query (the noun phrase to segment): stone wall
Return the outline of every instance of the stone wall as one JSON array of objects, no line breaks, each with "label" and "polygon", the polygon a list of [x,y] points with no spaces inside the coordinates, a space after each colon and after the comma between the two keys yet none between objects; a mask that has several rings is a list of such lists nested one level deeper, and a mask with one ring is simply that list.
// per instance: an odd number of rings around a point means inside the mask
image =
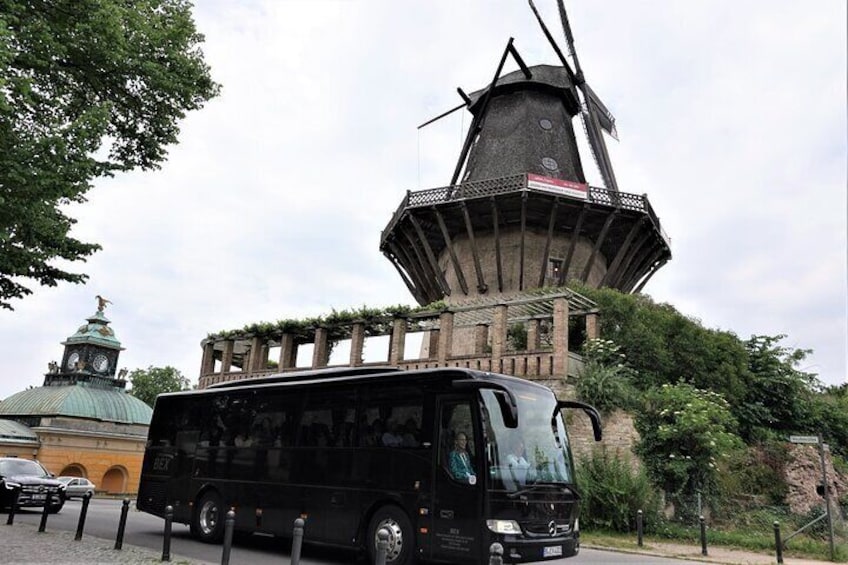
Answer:
[{"label": "stone wall", "polygon": [[[790,444],[790,460],[787,465],[785,478],[789,489],[787,500],[792,512],[798,514],[807,514],[814,508],[824,506],[822,497],[817,494],[816,487],[822,483],[821,457],[817,445],[803,445]],[[825,457],[826,473],[831,490],[830,494],[833,501],[837,501],[848,494],[848,477],[837,474],[831,460],[829,450],[825,447]]]}]

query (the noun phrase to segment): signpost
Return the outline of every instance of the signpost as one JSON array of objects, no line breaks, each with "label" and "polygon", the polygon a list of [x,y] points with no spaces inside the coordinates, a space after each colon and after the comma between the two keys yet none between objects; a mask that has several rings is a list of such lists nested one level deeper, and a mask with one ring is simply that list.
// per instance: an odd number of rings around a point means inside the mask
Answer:
[{"label": "signpost", "polygon": [[[835,558],[833,522],[830,504],[830,490],[827,479],[826,464],[824,449],[824,444],[819,436],[800,436],[790,435],[789,442],[797,444],[803,444],[818,445],[819,452],[822,470],[822,476],[823,494],[826,510],[826,515],[829,531],[829,542],[830,558],[832,562]],[[793,536],[799,533],[825,516],[822,516],[811,522],[784,540],[784,544]]]}]

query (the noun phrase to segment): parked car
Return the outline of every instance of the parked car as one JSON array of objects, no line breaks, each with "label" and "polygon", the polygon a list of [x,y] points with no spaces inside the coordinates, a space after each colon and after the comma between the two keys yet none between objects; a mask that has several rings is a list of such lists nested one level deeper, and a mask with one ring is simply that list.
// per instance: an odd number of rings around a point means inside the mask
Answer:
[{"label": "parked car", "polygon": [[67,499],[76,498],[82,498],[88,493],[93,497],[95,490],[95,486],[89,479],[78,477],[64,476],[60,476],[56,479],[65,484],[65,496]]},{"label": "parked car", "polygon": [[54,513],[59,512],[64,505],[65,497],[65,485],[60,481],[56,479],[37,461],[13,457],[0,457],[0,508],[10,507],[17,492],[17,503],[19,507],[26,507],[43,506],[49,502],[49,512]]}]

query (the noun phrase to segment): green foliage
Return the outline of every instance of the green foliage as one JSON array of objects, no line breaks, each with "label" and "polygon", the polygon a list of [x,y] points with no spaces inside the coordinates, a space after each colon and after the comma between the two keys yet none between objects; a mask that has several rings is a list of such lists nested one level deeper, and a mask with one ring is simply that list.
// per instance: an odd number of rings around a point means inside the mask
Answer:
[{"label": "green foliage", "polygon": [[622,532],[635,531],[637,511],[642,510],[644,516],[652,517],[659,514],[660,501],[644,470],[633,467],[631,459],[627,456],[618,457],[604,449],[594,449],[590,457],[582,459],[577,467],[577,480],[581,495],[581,526]]},{"label": "green foliage", "polygon": [[688,383],[681,383],[674,385],[663,385],[647,392],[644,399],[644,408],[636,415],[635,426],[641,437],[635,449],[641,457],[652,479],[668,493],[673,495],[715,492],[719,460],[742,446],[740,438],[734,433],[737,423],[723,397],[716,393],[699,389]]},{"label": "green foliage", "polygon": [[682,315],[671,305],[654,303],[650,296],[624,294],[612,289],[593,289],[586,287],[575,287],[576,291],[595,301],[602,312],[600,334],[620,345],[632,367],[638,371],[635,381],[636,386],[642,390],[666,384],[674,384],[684,379],[697,387],[721,392],[732,405],[744,397],[748,378],[747,354],[743,345],[733,333],[705,329],[697,320]]},{"label": "green foliage", "polygon": [[129,393],[153,407],[158,394],[190,389],[190,380],[183,376],[180,371],[170,366],[162,368],[150,366],[147,370],[137,369],[131,371],[128,378],[132,387]]},{"label": "green foliage", "polygon": [[774,440],[752,446],[745,450],[736,451],[730,454],[722,465],[718,480],[719,488],[723,499],[744,500],[757,496],[766,504],[773,505],[782,504],[789,490],[785,477],[785,470],[790,458],[788,446],[785,441]]},{"label": "green foliage", "polygon": [[54,287],[59,281],[81,283],[87,275],[67,272],[56,266],[54,260],[83,261],[101,247],[96,244],[82,242],[67,235],[75,221],[60,209],[70,203],[82,203],[95,178],[138,168],[145,170],[158,168],[166,157],[166,147],[177,142],[178,121],[216,95],[220,87],[212,81],[199,46],[204,38],[196,32],[188,0],[60,0],[49,2],[3,0],[0,4],[0,307],[11,309],[10,301],[32,293],[23,283],[26,279]]},{"label": "green foliage", "polygon": [[527,350],[528,342],[528,334],[526,326],[522,323],[515,323],[510,325],[507,331],[507,341],[509,349],[513,351],[523,351]]},{"label": "green foliage", "polygon": [[739,406],[739,411],[742,436],[749,440],[770,435],[786,436],[790,432],[815,428],[812,421],[813,411],[813,393],[819,386],[814,375],[800,371],[795,367],[809,355],[809,350],[792,350],[779,345],[784,335],[772,336],[753,336],[745,342],[750,375],[746,394]]},{"label": "green foliage", "polygon": [[207,335],[207,339],[217,340],[222,339],[245,339],[250,337],[277,338],[283,334],[293,334],[296,343],[310,343],[314,338],[315,328],[326,328],[329,342],[351,338],[351,327],[354,322],[364,323],[365,336],[387,335],[391,330],[391,324],[394,318],[425,312],[437,312],[443,303],[434,303],[423,307],[413,307],[399,304],[381,308],[363,306],[357,309],[336,311],[334,308],[329,315],[298,319],[284,319],[273,322],[260,322],[247,325],[239,330],[223,330],[216,333]]},{"label": "green foliage", "polygon": [[576,391],[578,398],[592,405],[602,412],[609,413],[616,409],[628,410],[636,404],[637,392],[632,383],[635,371],[626,365],[626,357],[612,340],[594,339],[586,342],[582,350],[584,361],[584,365],[576,384]]}]

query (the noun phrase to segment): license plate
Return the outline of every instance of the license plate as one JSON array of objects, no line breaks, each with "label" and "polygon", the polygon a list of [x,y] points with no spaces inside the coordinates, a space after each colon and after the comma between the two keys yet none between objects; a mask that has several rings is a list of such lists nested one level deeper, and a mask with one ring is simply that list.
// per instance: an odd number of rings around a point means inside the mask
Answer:
[{"label": "license plate", "polygon": [[543,557],[545,558],[558,556],[562,556],[562,546],[548,546],[543,548]]},{"label": "license plate", "polygon": [[46,495],[44,494],[33,494],[32,496],[32,500],[37,501],[42,501],[46,500]]}]

